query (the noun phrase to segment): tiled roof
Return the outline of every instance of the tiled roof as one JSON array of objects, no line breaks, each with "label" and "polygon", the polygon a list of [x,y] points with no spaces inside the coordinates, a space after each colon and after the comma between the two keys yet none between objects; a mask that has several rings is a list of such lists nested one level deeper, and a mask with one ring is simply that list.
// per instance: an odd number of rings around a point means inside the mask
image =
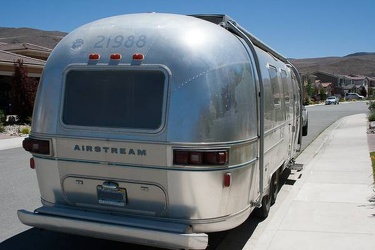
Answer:
[{"label": "tiled roof", "polygon": [[25,56],[9,52],[0,50],[0,63],[12,63],[12,64],[18,60],[18,59],[22,59],[24,64],[44,66],[46,61],[38,59]]},{"label": "tiled roof", "polygon": [[343,77],[353,80],[364,80],[366,77],[365,76],[355,75],[346,75]]},{"label": "tiled roof", "polygon": [[323,82],[325,83],[321,83],[322,87],[326,88],[327,87],[333,84],[330,82]]},{"label": "tiled roof", "polygon": [[43,52],[50,52],[53,50],[48,48],[29,43],[1,43],[0,41],[0,50],[7,51],[27,50],[31,50]]}]

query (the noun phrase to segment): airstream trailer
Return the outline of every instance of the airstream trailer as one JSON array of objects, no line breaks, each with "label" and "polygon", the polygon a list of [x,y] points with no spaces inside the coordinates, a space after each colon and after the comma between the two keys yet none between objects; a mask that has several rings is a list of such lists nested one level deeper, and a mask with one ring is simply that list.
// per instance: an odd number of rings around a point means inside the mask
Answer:
[{"label": "airstream trailer", "polygon": [[261,216],[266,217],[271,205],[276,200],[279,175],[293,159],[300,148],[302,129],[301,85],[297,70],[281,55],[252,35],[226,15],[201,15],[189,16],[169,14],[146,13],[116,16],[89,23],[68,34],[54,49],[45,66],[36,97],[30,136],[24,140],[23,147],[32,154],[30,165],[35,168],[41,195],[42,206],[33,212],[18,210],[18,216],[22,223],[34,227],[113,240],[170,248],[205,249],[208,241],[207,233],[231,229],[245,221],[254,209]]}]

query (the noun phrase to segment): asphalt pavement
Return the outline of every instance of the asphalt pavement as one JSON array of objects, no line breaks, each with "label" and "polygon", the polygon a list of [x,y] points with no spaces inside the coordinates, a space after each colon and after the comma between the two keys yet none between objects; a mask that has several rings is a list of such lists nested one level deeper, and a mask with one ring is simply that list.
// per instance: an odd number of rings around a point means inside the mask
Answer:
[{"label": "asphalt pavement", "polygon": [[[375,198],[374,181],[369,153],[375,151],[375,134],[367,134],[367,119],[365,114],[360,114],[345,117],[334,123],[316,138],[296,159],[298,165],[303,165],[303,170],[293,172],[294,178],[294,185],[285,185],[280,189],[279,198],[271,209],[270,216],[265,220],[259,223],[249,239],[243,249],[250,250],[287,250],[314,249],[325,250],[338,249],[342,250],[351,249],[371,250],[375,249]],[[21,146],[23,137],[9,138],[0,138],[0,150]],[[235,249],[225,244],[218,247],[218,249]]]}]

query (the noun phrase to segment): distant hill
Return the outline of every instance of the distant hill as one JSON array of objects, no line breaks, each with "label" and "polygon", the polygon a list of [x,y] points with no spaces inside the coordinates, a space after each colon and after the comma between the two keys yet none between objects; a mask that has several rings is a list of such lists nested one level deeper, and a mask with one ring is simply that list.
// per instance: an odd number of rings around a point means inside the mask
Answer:
[{"label": "distant hill", "polygon": [[350,54],[344,57],[356,56],[371,55],[375,55],[375,52],[358,52],[356,53]]},{"label": "distant hill", "polygon": [[[312,73],[316,71],[321,71],[329,73],[344,75],[354,74],[359,75],[371,76],[375,77],[375,52],[358,52],[342,57],[328,57],[318,58],[296,59],[289,59],[295,65],[301,74]],[[68,33],[57,31],[46,31],[29,28],[4,28],[0,27],[0,42],[11,43],[23,43],[25,42],[53,49],[57,44]]]},{"label": "distant hill", "polygon": [[9,43],[29,43],[53,49],[57,44],[67,33],[58,31],[46,31],[29,28],[4,28],[0,27],[0,42]]},{"label": "distant hill", "polygon": [[302,74],[312,73],[316,71],[322,71],[328,73],[342,75],[347,75],[351,74],[369,76],[375,77],[375,53],[369,52],[360,52],[341,57],[329,57],[319,58],[297,59],[290,59],[291,63],[293,63],[298,70]]}]

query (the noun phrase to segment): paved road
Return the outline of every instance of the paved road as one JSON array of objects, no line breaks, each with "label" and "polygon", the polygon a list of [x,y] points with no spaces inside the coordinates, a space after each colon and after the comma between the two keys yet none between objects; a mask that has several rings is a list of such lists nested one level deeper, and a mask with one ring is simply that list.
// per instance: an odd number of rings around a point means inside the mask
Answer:
[{"label": "paved road", "polygon": [[[17,209],[23,208],[31,211],[35,208],[40,206],[39,193],[35,172],[28,168],[28,162],[30,155],[20,148],[0,150],[0,188],[3,192],[0,192],[0,250],[15,249],[42,250],[53,249],[57,250],[68,249],[74,250],[90,248],[92,250],[116,248],[141,249],[152,249],[149,247],[140,246],[103,240],[51,232],[27,227],[21,224],[16,215]],[[342,117],[353,114],[362,113],[367,113],[367,106],[363,101],[358,103],[342,104],[335,106],[312,106],[307,108],[309,113],[309,135],[304,138],[303,149],[308,145],[327,127],[334,122]],[[250,237],[254,237],[253,232],[261,221],[251,217],[240,226],[228,232],[221,232],[209,234],[209,245],[208,249],[225,249],[229,244],[233,250],[242,249]],[[279,195],[278,199],[284,199],[288,194],[287,192]],[[285,181],[288,173],[286,172],[283,179]],[[291,185],[287,183],[284,185]]]},{"label": "paved road", "polygon": [[336,121],[346,116],[363,113],[368,113],[368,106],[365,101],[359,101],[361,102],[341,103],[338,105],[325,105],[307,106],[309,117],[309,129],[307,137],[303,137],[302,149],[306,148],[317,136],[329,126]]}]

